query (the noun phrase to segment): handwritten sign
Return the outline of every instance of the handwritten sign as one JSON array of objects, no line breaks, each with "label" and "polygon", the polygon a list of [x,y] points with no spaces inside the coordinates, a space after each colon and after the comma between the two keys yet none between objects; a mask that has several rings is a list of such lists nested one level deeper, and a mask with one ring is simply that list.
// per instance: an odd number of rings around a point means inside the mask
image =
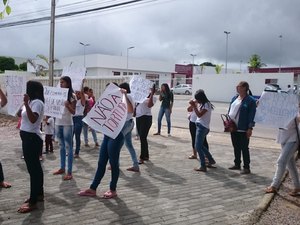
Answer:
[{"label": "handwritten sign", "polygon": [[153,82],[139,76],[133,76],[130,82],[131,95],[134,101],[138,103],[142,103],[148,96],[150,92],[150,88],[152,88],[153,84]]},{"label": "handwritten sign", "polygon": [[291,120],[295,118],[299,110],[298,105],[298,96],[294,94],[281,93],[273,92],[263,92],[260,98],[255,117],[255,122],[264,124],[272,127],[281,128],[285,128]]},{"label": "handwritten sign", "polygon": [[15,116],[23,104],[24,93],[25,94],[26,93],[26,89],[27,77],[18,75],[8,75],[10,76],[5,76],[5,83],[7,94],[7,99],[8,101],[7,106],[7,110],[9,115]]},{"label": "handwritten sign", "polygon": [[45,104],[44,115],[45,115],[58,118],[62,118],[65,106],[65,101],[67,101],[68,93],[69,88],[61,88],[46,86],[44,86],[44,92]]},{"label": "handwritten sign", "polygon": [[108,136],[114,139],[118,136],[122,129],[125,123],[127,115],[127,106],[125,96],[121,93],[120,88],[113,84],[110,84],[105,90],[100,97],[93,107],[87,115],[83,120],[87,124],[92,128],[103,133]]},{"label": "handwritten sign", "polygon": [[63,69],[62,76],[69,76],[71,78],[72,82],[72,87],[74,91],[80,91],[82,87],[82,82],[85,77],[86,73],[86,68],[82,67],[66,67],[64,68]]}]

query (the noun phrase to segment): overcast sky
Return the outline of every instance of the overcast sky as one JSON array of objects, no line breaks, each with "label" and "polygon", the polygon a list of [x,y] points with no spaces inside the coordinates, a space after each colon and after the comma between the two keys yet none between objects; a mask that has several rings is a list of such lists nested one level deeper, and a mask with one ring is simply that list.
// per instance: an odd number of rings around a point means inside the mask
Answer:
[{"label": "overcast sky", "polygon": [[[158,0],[143,4],[90,14],[59,19],[56,22],[55,47],[55,57],[58,58],[83,54],[83,48],[78,42],[90,43],[90,46],[86,48],[86,54],[97,53],[117,55],[126,55],[127,47],[136,46],[130,52],[130,57],[164,60],[176,63],[192,63],[192,58],[189,54],[196,54],[194,62],[198,64],[207,61],[217,64],[225,64],[226,38],[224,31],[231,32],[228,37],[228,68],[239,67],[242,60],[242,67],[246,67],[251,55],[256,53],[261,56],[262,61],[269,66],[278,66],[282,57],[282,66],[300,66],[300,0],[294,0],[168,0]],[[0,29],[1,44],[0,55],[33,58],[38,54],[49,55],[49,21],[46,22]],[[10,0],[12,11],[11,15],[4,18],[0,24],[32,18],[37,18],[50,15],[50,0]],[[124,2],[128,0],[58,0],[56,14],[98,7],[119,2]],[[280,39],[278,35],[282,35],[282,50],[280,55]]]}]

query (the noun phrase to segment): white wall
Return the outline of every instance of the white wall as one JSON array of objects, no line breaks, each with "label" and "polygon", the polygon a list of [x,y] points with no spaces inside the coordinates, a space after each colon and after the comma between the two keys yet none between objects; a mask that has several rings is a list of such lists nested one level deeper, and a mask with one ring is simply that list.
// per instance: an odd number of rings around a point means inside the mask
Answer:
[{"label": "white wall", "polygon": [[253,95],[260,96],[265,86],[265,79],[278,79],[277,83],[283,90],[287,89],[288,84],[292,85],[294,82],[294,77],[293,73],[250,73],[246,74],[198,74],[193,76],[193,93],[199,89],[203,89],[208,97],[211,101],[230,102],[231,98],[236,94],[236,85],[241,81],[247,81],[250,86],[250,90],[252,91]]}]

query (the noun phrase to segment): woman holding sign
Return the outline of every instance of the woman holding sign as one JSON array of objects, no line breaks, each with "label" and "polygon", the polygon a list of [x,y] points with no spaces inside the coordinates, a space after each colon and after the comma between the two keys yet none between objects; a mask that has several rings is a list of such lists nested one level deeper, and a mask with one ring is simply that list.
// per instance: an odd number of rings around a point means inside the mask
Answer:
[{"label": "woman holding sign", "polygon": [[[124,126],[115,139],[112,138],[106,135],[105,134],[100,148],[100,152],[99,156],[98,165],[94,179],[92,183],[88,189],[83,190],[78,193],[78,195],[83,196],[96,196],[96,191],[105,173],[107,162],[109,161],[111,168],[111,175],[110,190],[104,193],[103,197],[107,199],[113,198],[117,196],[116,188],[119,176],[119,159],[120,151],[124,143],[124,138],[128,131],[128,124],[129,123],[125,122]],[[127,109],[127,113],[133,115],[133,106],[128,97],[126,89],[120,89],[121,93],[125,94]],[[111,87],[112,83],[107,88]]]},{"label": "woman holding sign", "polygon": [[[0,164],[0,188],[10,188],[11,186],[11,184],[7,182],[4,181],[4,176],[1,161]],[[7,103],[7,99],[5,95],[1,89],[1,86],[0,88],[0,109],[6,105]]]},{"label": "woman holding sign", "polygon": [[39,158],[40,153],[43,147],[43,142],[42,135],[40,129],[40,125],[43,119],[44,111],[44,97],[43,86],[40,82],[34,81],[27,81],[27,88],[26,93],[24,96],[24,106],[21,113],[22,119],[20,130],[20,135],[22,142],[22,147],[24,158],[30,177],[30,198],[26,200],[22,206],[18,210],[19,213],[27,213],[35,209],[38,201],[44,201],[43,178],[43,172]]},{"label": "woman holding sign", "polygon": [[73,136],[73,121],[72,117],[75,113],[76,102],[72,86],[71,78],[67,76],[63,76],[60,80],[60,88],[68,88],[68,97],[65,103],[64,114],[63,112],[62,118],[56,118],[55,125],[55,131],[59,142],[60,148],[60,168],[52,174],[54,175],[65,174],[66,154],[66,149],[68,149],[68,168],[67,173],[64,177],[64,180],[71,180],[72,178],[73,151],[73,146],[72,142]]}]

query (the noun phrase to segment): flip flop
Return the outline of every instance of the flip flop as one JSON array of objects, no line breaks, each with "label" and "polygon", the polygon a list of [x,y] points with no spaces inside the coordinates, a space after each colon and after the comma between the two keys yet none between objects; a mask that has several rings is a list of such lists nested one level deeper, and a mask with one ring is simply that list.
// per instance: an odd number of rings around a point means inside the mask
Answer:
[{"label": "flip flop", "polygon": [[118,196],[117,195],[116,191],[112,191],[110,190],[108,191],[103,194],[103,198],[108,199],[114,198]]},{"label": "flip flop", "polygon": [[23,204],[20,208],[19,208],[17,212],[20,213],[28,213],[36,209],[37,208],[36,205],[32,205],[28,203]]},{"label": "flip flop", "polygon": [[275,187],[271,186],[270,186],[266,188],[265,189],[265,193],[277,193],[277,189]]},{"label": "flip flop", "polygon": [[295,197],[300,196],[300,189],[296,189],[289,192],[290,197],[291,196]]},{"label": "flip flop", "polygon": [[80,196],[95,197],[96,196],[96,192],[92,193],[94,192],[92,192],[88,189],[86,190],[82,190],[79,192],[78,193],[79,197]]},{"label": "flip flop", "polygon": [[11,186],[11,184],[7,182],[4,181],[0,183],[0,188],[10,188]]},{"label": "flip flop", "polygon": [[187,158],[190,159],[197,159],[197,156],[193,155],[191,155]]}]

